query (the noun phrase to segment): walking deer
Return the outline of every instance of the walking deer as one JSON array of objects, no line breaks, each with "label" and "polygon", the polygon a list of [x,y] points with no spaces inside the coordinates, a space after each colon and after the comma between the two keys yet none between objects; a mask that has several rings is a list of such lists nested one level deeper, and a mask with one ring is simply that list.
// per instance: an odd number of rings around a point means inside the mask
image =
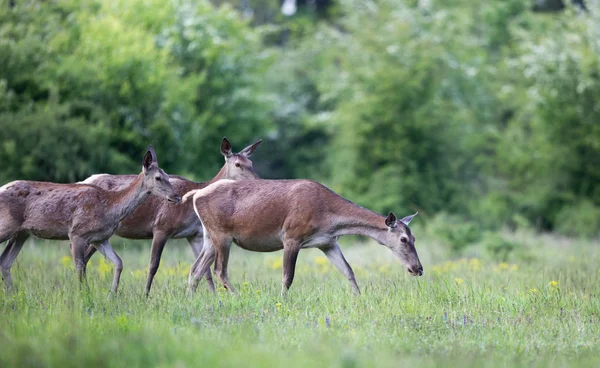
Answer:
[{"label": "walking deer", "polygon": [[[130,215],[124,219],[116,233],[120,237],[132,239],[152,239],[151,257],[145,292],[148,297],[152,285],[153,279],[159,267],[162,253],[167,241],[172,238],[187,238],[196,258],[200,253],[203,247],[203,236],[201,223],[195,213],[191,202],[174,205],[166,203],[158,198],[151,197]],[[260,144],[261,140],[248,146],[238,153],[232,153],[232,144],[224,137],[221,143],[221,152],[225,159],[225,164],[213,179],[207,182],[196,183],[179,176],[171,176],[170,181],[176,192],[182,195],[192,190],[203,188],[222,179],[230,179],[234,180],[258,178],[250,158],[254,151]],[[130,175],[115,175],[99,174],[86,179],[83,183],[96,185],[107,190],[117,190],[130,184],[135,177]],[[209,269],[205,275],[210,288],[214,291],[214,283]],[[89,246],[85,256],[86,264],[97,248]]]},{"label": "walking deer", "polygon": [[404,264],[411,275],[422,276],[423,269],[414,245],[415,239],[408,226],[416,214],[397,220],[392,212],[386,217],[346,200],[323,185],[309,180],[272,180],[236,181],[222,180],[205,188],[187,193],[183,198],[184,203],[192,199],[195,211],[202,223],[204,234],[204,248],[201,256],[196,259],[190,271],[189,284],[191,291],[195,291],[199,280],[216,258],[215,271],[226,288],[233,291],[227,275],[227,269],[230,247],[232,242],[247,250],[261,252],[270,252],[283,249],[283,292],[287,291],[292,284],[298,252],[304,248],[319,248],[336,267],[347,277],[356,293],[360,293],[353,271],[345,259],[337,241],[338,237],[344,235],[363,235],[372,238],[389,249]]},{"label": "walking deer", "polygon": [[154,150],[150,145],[143,159],[142,172],[138,175],[126,186],[117,191],[107,191],[96,186],[84,184],[60,184],[30,181],[14,181],[0,188],[0,243],[9,240],[0,258],[2,276],[8,287],[13,287],[10,270],[26,239],[31,235],[46,239],[70,240],[71,250],[80,281],[85,280],[85,269],[84,254],[87,246],[91,245],[107,257],[115,266],[112,288],[112,292],[117,292],[123,262],[110,245],[109,238],[117,229],[121,220],[129,215],[149,197],[151,193],[175,203],[180,202],[180,196],[174,191],[165,172],[159,168]]}]

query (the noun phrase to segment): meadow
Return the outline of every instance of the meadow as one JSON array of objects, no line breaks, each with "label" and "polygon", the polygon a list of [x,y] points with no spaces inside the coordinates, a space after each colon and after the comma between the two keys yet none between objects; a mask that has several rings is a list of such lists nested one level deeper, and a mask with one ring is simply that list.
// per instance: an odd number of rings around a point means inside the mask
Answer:
[{"label": "meadow", "polygon": [[454,256],[433,236],[416,232],[417,248],[426,273],[420,278],[411,277],[387,249],[372,242],[359,242],[352,237],[341,245],[356,274],[363,295],[355,297],[348,282],[318,250],[303,250],[299,256],[296,277],[288,295],[281,297],[281,253],[261,254],[235,249],[231,253],[230,278],[238,290],[233,296],[222,288],[212,295],[203,280],[196,295],[186,294],[187,275],[193,258],[186,243],[174,241],[168,244],[149,300],[143,294],[149,256],[149,241],[133,242],[114,237],[112,241],[125,264],[118,296],[109,295],[113,266],[97,253],[88,269],[88,287],[80,290],[66,242],[29,240],[13,267],[14,291],[0,290],[0,367],[101,367],[274,366],[297,367],[475,366],[479,367],[514,366],[598,366],[600,359],[599,242],[572,240],[551,235],[535,235],[529,232],[503,234],[521,247],[503,262],[487,257],[476,244],[464,250],[462,256]]}]

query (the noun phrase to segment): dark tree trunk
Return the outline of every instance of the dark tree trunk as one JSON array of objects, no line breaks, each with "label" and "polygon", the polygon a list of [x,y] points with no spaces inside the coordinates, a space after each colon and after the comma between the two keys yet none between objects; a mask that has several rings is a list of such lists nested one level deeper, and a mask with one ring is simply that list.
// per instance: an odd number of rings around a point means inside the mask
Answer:
[{"label": "dark tree trunk", "polygon": [[[538,12],[555,12],[562,11],[565,7],[565,2],[562,0],[535,0],[534,2],[533,11]],[[585,4],[585,0],[571,0],[573,5],[583,11],[587,11],[587,8]]]}]

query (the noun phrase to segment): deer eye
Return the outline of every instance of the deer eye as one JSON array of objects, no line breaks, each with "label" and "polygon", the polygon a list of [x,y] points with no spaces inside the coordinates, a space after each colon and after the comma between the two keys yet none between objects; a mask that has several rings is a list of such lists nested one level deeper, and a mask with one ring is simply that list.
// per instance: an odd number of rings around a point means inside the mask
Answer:
[{"label": "deer eye", "polygon": [[405,244],[406,244],[408,240],[407,237],[401,237],[400,241]]},{"label": "deer eye", "polygon": [[237,163],[236,161],[235,166],[239,168],[240,166],[241,168],[241,165],[238,161]]},{"label": "deer eye", "polygon": [[161,177],[156,177],[155,180],[157,181],[161,181],[162,180]]}]

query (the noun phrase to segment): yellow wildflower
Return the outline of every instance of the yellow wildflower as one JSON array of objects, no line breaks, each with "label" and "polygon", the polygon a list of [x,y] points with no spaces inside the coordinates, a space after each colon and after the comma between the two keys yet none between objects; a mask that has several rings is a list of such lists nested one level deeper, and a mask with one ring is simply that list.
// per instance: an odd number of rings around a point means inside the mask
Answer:
[{"label": "yellow wildflower", "polygon": [[281,258],[275,258],[269,262],[269,267],[274,270],[281,269],[283,264],[283,262]]},{"label": "yellow wildflower", "polygon": [[323,256],[318,256],[316,257],[315,258],[315,262],[319,265],[326,265],[328,264],[328,260],[327,257]]},{"label": "yellow wildflower", "polygon": [[479,271],[481,268],[481,264],[480,260],[476,258],[472,258],[469,262],[469,266],[472,271]]},{"label": "yellow wildflower", "polygon": [[275,305],[278,310],[280,309],[282,304],[279,302],[278,301]]},{"label": "yellow wildflower", "polygon": [[465,281],[461,278],[455,278],[454,281],[457,284],[455,285],[461,286],[464,282]]},{"label": "yellow wildflower", "polygon": [[387,274],[390,273],[391,269],[389,264],[384,264],[379,267],[379,272],[383,274]]},{"label": "yellow wildflower", "polygon": [[559,287],[559,282],[554,280],[552,282],[551,280],[548,284],[549,287],[555,288],[555,289]]},{"label": "yellow wildflower", "polygon": [[99,271],[101,277],[104,278],[107,274],[111,273],[112,269],[111,264],[104,259],[105,258],[100,258],[99,264],[98,267],[98,273]]},{"label": "yellow wildflower", "polygon": [[72,260],[71,256],[68,256],[66,255],[62,257],[59,262],[63,267],[68,268],[72,267]]},{"label": "yellow wildflower", "polygon": [[137,269],[139,270],[131,271],[130,274],[135,278],[144,278],[146,275],[146,273],[144,269]]},{"label": "yellow wildflower", "polygon": [[498,267],[501,270],[505,270],[509,269],[509,264],[505,262],[503,262],[499,264]]},{"label": "yellow wildflower", "polygon": [[539,290],[536,288],[530,288],[529,291],[530,293],[534,294],[538,293]]}]

